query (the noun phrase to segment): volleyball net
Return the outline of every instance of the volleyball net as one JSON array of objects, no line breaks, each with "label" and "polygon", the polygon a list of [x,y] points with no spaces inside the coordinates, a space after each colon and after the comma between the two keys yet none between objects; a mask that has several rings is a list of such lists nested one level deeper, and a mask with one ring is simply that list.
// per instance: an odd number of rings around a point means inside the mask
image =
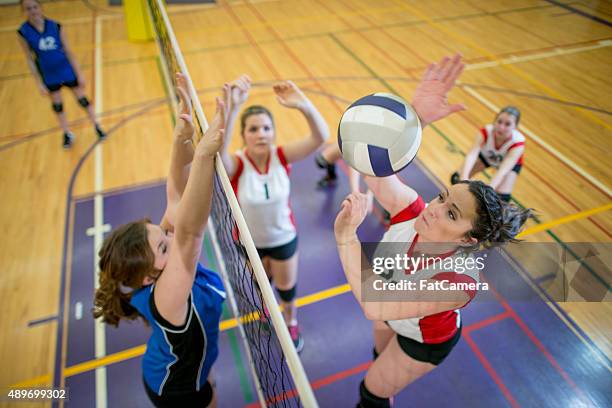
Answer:
[{"label": "volleyball net", "polygon": [[[220,271],[225,283],[229,305],[236,319],[237,326],[244,343],[260,405],[265,406],[291,407],[296,406],[317,407],[316,400],[291,339],[271,286],[264,270],[220,157],[217,155],[212,206],[208,229],[218,261]],[[176,112],[176,73],[180,72],[185,76],[194,111],[194,118],[197,133],[195,143],[203,136],[208,124],[165,9],[162,0],[146,0],[160,54],[161,68],[173,108]],[[218,399],[223,400],[223,395],[219,395]]]}]

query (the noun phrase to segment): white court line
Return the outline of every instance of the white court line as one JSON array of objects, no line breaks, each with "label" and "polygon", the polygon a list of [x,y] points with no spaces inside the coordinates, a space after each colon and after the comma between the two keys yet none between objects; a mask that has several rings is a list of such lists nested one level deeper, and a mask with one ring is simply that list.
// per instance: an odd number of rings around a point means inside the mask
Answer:
[{"label": "white court line", "polygon": [[[526,134],[542,147],[578,173],[594,185],[598,187],[608,195],[612,195],[612,190],[602,182],[597,179],[586,171],[573,161],[537,136],[534,132],[522,125],[520,127],[520,131]],[[499,112],[500,108],[495,105],[470,87],[466,85],[462,85],[462,89],[479,101],[489,109],[496,114]]]},{"label": "white court line", "polygon": [[[98,267],[99,257],[98,252],[102,244],[105,227],[110,228],[104,225],[103,214],[103,195],[100,193],[103,189],[103,157],[102,144],[99,142],[95,149],[95,153],[94,164],[95,168],[94,175],[94,193],[95,191],[94,201],[94,286],[96,290],[99,286],[99,271]],[[95,109],[96,117],[102,113],[102,20],[96,15],[95,24]],[[106,367],[101,367],[96,369],[95,373],[96,391],[96,408],[107,408],[107,376]],[[95,357],[100,358],[106,356],[105,330],[105,326],[101,319],[95,319]]]},{"label": "white court line", "polygon": [[508,65],[516,63],[542,59],[552,57],[564,55],[568,55],[603,48],[612,46],[612,40],[602,40],[596,44],[588,46],[568,48],[556,48],[550,51],[534,54],[519,56],[511,56],[503,59],[492,61],[487,61],[479,63],[470,64],[466,64],[465,70],[473,70],[489,68],[504,65]]}]

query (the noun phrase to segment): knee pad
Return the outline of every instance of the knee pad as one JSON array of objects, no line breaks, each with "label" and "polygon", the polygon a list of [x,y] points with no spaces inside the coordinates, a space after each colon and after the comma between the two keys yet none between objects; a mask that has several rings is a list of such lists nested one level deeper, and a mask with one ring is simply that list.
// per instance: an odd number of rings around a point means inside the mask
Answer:
[{"label": "knee pad", "polygon": [[287,290],[282,290],[277,288],[277,291],[281,299],[285,302],[290,302],[295,298],[297,285],[294,285],[291,289]]},{"label": "knee pad", "polygon": [[82,107],[87,108],[90,104],[89,99],[88,101],[87,97],[83,96],[84,97],[78,98],[78,102]]},{"label": "knee pad", "polygon": [[362,381],[360,385],[360,402],[358,406],[362,408],[390,408],[390,403],[389,398],[381,398],[373,394],[367,389],[365,385],[365,381]]},{"label": "knee pad", "polygon": [[511,201],[511,194],[502,194],[498,193],[499,198],[503,201],[508,203],[509,202]]},{"label": "knee pad", "polygon": [[59,113],[63,112],[63,103],[54,103],[56,102],[52,103],[52,108],[54,112]]}]

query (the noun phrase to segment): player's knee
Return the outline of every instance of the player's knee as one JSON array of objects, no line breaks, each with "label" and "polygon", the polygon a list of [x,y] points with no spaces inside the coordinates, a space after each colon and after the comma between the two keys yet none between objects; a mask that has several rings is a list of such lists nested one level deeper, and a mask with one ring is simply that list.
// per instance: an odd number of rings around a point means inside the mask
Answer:
[{"label": "player's knee", "polygon": [[87,97],[83,96],[83,97],[78,98],[78,102],[83,108],[87,108],[90,104],[89,99],[88,101]]},{"label": "player's knee", "polygon": [[498,195],[502,201],[507,202],[507,203],[511,201],[511,194],[506,194],[498,193]]},{"label": "player's knee", "polygon": [[390,408],[390,403],[389,398],[382,398],[377,396],[373,394],[367,389],[365,385],[365,381],[362,381],[360,385],[360,401],[358,407],[361,408]]},{"label": "player's knee", "polygon": [[53,102],[52,104],[52,108],[54,112],[59,113],[63,112],[63,104],[62,102],[56,103],[58,102]]},{"label": "player's knee", "polygon": [[296,294],[297,284],[290,289],[286,290],[282,290],[277,288],[277,291],[281,299],[285,302],[290,302],[295,298]]}]

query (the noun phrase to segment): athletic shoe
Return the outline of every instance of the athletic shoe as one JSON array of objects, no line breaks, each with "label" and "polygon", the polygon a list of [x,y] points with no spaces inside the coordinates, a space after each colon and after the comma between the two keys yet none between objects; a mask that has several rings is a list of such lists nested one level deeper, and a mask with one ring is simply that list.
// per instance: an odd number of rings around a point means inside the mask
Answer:
[{"label": "athletic shoe", "polygon": [[71,132],[65,132],[63,136],[63,148],[66,149],[70,148],[72,145],[75,139],[75,137],[73,133]]},{"label": "athletic shoe", "polygon": [[326,161],[321,153],[320,153],[315,156],[315,162],[318,167],[322,169],[326,169],[329,165],[330,164]]},{"label": "athletic shoe", "polygon": [[289,333],[297,352],[299,353],[303,350],[304,346],[304,340],[299,330],[299,325],[297,324],[292,326],[288,326]]},{"label": "athletic shoe", "polygon": [[337,178],[335,177],[331,177],[328,175],[326,175],[320,179],[317,183],[317,187],[322,189],[330,187],[335,187],[336,185]]},{"label": "athletic shoe", "polygon": [[460,180],[460,176],[458,172],[454,172],[451,176],[450,181],[452,185],[459,183]]},{"label": "athletic shoe", "polygon": [[97,135],[99,140],[105,140],[107,136],[105,132],[98,126],[100,125],[96,125],[95,128]]}]

